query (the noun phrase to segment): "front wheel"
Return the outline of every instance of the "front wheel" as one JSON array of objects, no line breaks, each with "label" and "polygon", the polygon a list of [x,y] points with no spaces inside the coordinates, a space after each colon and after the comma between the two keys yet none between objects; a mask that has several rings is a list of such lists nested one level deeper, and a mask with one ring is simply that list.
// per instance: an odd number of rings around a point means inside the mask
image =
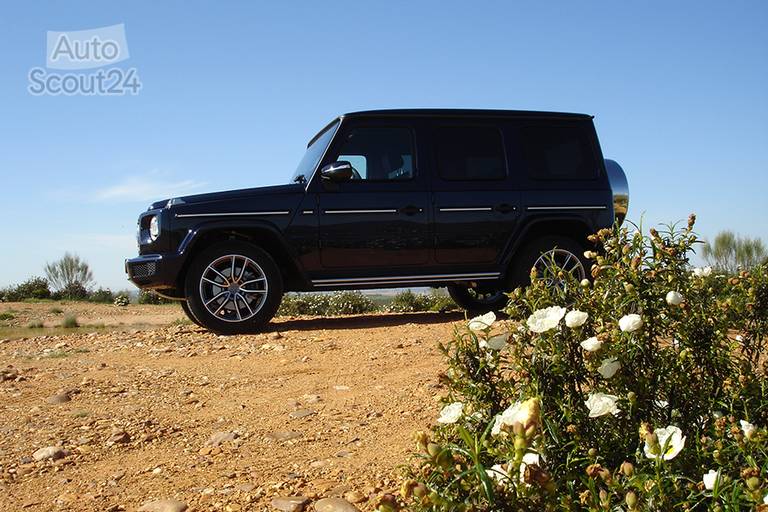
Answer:
[{"label": "front wheel", "polygon": [[505,290],[497,288],[489,288],[483,287],[471,288],[457,284],[448,286],[448,293],[455,303],[463,309],[471,313],[485,313],[491,311],[500,311],[507,305],[508,299]]},{"label": "front wheel", "polygon": [[200,327],[205,327],[194,315],[191,310],[187,302],[188,301],[180,301],[181,306],[183,311],[189,320],[193,322],[196,325]]},{"label": "front wheel", "polygon": [[281,274],[272,257],[265,251],[248,243],[239,241],[229,241],[207,248],[193,260],[186,277],[185,290],[188,306],[194,318],[211,331],[221,334],[238,334],[255,332],[269,322],[276,312],[282,299],[283,285]]}]

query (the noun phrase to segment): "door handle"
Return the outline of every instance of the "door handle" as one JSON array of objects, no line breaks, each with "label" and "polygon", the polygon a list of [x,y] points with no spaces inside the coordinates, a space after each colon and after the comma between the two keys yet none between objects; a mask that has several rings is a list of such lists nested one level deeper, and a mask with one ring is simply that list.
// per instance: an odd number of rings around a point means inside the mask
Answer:
[{"label": "door handle", "polygon": [[510,213],[516,210],[515,206],[504,203],[503,204],[497,205],[495,208],[496,211],[502,214],[505,214]]},{"label": "door handle", "polygon": [[399,212],[406,215],[410,216],[414,215],[423,211],[422,209],[412,205],[408,205],[399,209]]}]

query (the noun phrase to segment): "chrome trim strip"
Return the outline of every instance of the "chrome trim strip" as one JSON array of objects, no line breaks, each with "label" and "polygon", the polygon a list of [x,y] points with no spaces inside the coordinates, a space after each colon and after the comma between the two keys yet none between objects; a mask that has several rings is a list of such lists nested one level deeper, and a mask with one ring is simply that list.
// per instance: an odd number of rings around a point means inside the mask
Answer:
[{"label": "chrome trim strip", "polygon": [[303,210],[302,213],[304,215],[310,215],[314,213],[314,210]]},{"label": "chrome trim strip", "polygon": [[287,215],[291,212],[285,209],[284,211],[272,211],[250,212],[228,212],[210,213],[188,214],[176,214],[175,218],[198,217],[205,217],[228,216],[264,216]]},{"label": "chrome trim strip", "polygon": [[439,212],[461,212],[482,211],[493,211],[493,207],[447,207],[445,208],[439,208]]},{"label": "chrome trim strip", "polygon": [[397,209],[373,209],[367,210],[325,210],[324,213],[327,214],[358,214],[381,213],[397,213]]},{"label": "chrome trim strip", "polygon": [[197,230],[189,229],[187,233],[179,245],[177,251],[180,254],[184,254],[189,245],[197,234]]},{"label": "chrome trim strip", "polygon": [[604,210],[608,208],[604,205],[589,205],[587,206],[576,205],[572,206],[528,206],[526,209],[530,211],[549,210]]},{"label": "chrome trim strip", "polygon": [[490,272],[488,273],[462,274],[452,274],[397,276],[385,277],[349,278],[312,280],[312,285],[337,284],[354,284],[365,283],[408,282],[453,279],[459,280],[472,279],[482,280],[483,279],[494,279],[502,275],[498,272]]}]

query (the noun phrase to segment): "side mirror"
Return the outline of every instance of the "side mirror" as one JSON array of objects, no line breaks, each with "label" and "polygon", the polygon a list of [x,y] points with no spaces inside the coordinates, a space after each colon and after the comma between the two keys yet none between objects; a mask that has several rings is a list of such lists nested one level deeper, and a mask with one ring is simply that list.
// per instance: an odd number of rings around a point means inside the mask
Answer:
[{"label": "side mirror", "polygon": [[340,182],[349,181],[353,176],[353,168],[350,162],[346,161],[339,161],[326,165],[321,170],[321,176],[323,180],[327,180],[333,182]]}]

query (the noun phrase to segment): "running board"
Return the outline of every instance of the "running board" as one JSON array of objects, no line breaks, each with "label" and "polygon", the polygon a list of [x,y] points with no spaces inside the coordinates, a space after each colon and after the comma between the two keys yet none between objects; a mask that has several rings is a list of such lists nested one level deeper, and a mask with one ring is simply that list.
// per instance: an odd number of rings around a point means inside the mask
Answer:
[{"label": "running board", "polygon": [[449,274],[406,276],[375,277],[357,278],[322,279],[311,281],[312,285],[317,287],[380,285],[385,285],[389,284],[396,285],[400,284],[459,281],[497,280],[501,275],[498,271],[488,273],[460,274]]}]

